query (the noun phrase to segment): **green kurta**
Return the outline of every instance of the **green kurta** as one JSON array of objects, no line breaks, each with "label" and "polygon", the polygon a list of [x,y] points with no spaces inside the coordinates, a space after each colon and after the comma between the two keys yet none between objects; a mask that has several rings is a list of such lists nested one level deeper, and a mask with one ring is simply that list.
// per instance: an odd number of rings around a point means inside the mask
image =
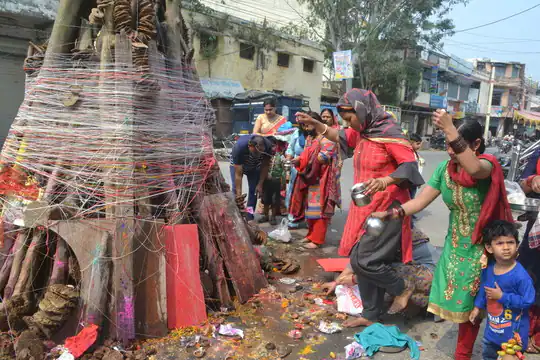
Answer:
[{"label": "green kurta", "polygon": [[449,225],[443,252],[435,270],[430,296],[428,310],[432,313],[452,322],[461,323],[469,321],[469,314],[474,306],[474,299],[479,289],[481,268],[480,259],[485,248],[481,245],[472,245],[471,237],[480,213],[481,206],[488,191],[490,183],[489,179],[478,181],[477,187],[465,188],[455,183],[451,180],[447,170],[448,160],[440,164],[427,184],[440,191],[444,202],[450,210]]}]

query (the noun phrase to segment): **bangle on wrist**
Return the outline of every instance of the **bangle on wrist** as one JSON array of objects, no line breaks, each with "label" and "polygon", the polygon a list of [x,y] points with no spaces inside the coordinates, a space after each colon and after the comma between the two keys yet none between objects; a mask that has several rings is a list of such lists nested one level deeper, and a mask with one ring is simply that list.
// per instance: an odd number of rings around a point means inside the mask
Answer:
[{"label": "bangle on wrist", "polygon": [[355,274],[352,274],[351,277],[351,281],[353,285],[356,285],[357,283],[355,279]]},{"label": "bangle on wrist", "polygon": [[325,125],[325,129],[324,130],[321,134],[321,135],[325,135],[327,133],[328,129],[329,128],[327,124],[323,124]]},{"label": "bangle on wrist", "polygon": [[451,147],[455,154],[460,154],[464,152],[469,146],[467,142],[465,141],[461,135],[454,140],[449,142],[448,145]]}]

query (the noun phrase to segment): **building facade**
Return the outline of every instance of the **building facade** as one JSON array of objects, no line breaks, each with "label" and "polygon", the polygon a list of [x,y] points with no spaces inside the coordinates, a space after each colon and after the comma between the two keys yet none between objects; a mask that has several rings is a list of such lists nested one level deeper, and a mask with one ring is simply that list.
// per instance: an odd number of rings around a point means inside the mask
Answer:
[{"label": "building facade", "polygon": [[55,15],[58,1],[34,0],[5,0],[0,2],[0,92],[3,96],[0,96],[0,147],[6,137],[12,122],[24,97],[25,85],[25,77],[23,66],[30,40],[38,44],[47,39]]},{"label": "building facade", "polygon": [[494,78],[492,99],[490,105],[490,129],[493,135],[502,135],[515,132],[519,127],[519,123],[514,121],[515,111],[523,110],[527,110],[527,100],[529,96],[536,95],[536,88],[539,86],[525,77],[526,64],[515,62],[503,62],[485,58],[483,59],[474,59],[473,62],[475,67],[478,71],[493,72]]},{"label": "building facade", "polygon": [[[420,61],[423,67],[421,80],[414,99],[406,99],[405,94],[411,91],[405,90],[403,97],[402,106],[403,110],[402,119],[403,126],[410,131],[425,136],[433,135],[433,128],[430,114],[436,109],[446,109],[457,121],[466,117],[483,119],[488,109],[489,75],[485,72],[474,69],[473,64],[457,57],[446,55],[432,51],[421,51],[420,56]],[[416,86],[410,84],[407,86]]]},{"label": "building facade", "polygon": [[187,25],[191,31],[195,53],[194,59],[200,78],[229,79],[239,81],[245,90],[272,91],[286,95],[303,97],[308,101],[311,108],[319,110],[320,105],[324,52],[321,46],[313,42],[294,40],[290,37],[233,16],[215,12],[211,14],[206,14],[185,10],[184,14]]}]

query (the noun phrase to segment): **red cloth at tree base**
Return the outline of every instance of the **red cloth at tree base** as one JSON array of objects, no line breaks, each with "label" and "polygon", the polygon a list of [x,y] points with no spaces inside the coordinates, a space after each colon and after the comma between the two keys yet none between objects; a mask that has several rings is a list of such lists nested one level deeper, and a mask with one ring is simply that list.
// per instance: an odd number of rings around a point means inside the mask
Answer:
[{"label": "red cloth at tree base", "polygon": [[[472,244],[479,244],[482,239],[482,231],[488,223],[494,220],[505,220],[513,223],[514,222],[510,206],[508,202],[504,180],[504,175],[501,166],[493,155],[488,154],[478,155],[478,159],[483,159],[489,161],[493,166],[490,177],[491,179],[490,187],[482,204],[479,218],[475,226],[472,237]],[[457,172],[457,162],[450,161],[448,165],[448,172],[452,180],[456,183],[464,187],[470,188],[476,186],[477,181],[462,168]]]},{"label": "red cloth at tree base", "polygon": [[65,348],[76,358],[82,356],[86,350],[95,343],[98,335],[98,325],[90,324],[82,330],[76,336],[70,337],[65,340]]}]

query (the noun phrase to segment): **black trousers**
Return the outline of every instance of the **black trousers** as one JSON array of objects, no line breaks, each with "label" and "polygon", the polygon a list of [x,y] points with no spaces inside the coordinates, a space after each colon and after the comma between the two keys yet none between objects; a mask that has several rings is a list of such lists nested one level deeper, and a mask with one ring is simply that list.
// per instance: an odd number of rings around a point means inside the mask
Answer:
[{"label": "black trousers", "polygon": [[[366,319],[372,321],[378,321],[383,309],[385,291],[393,296],[401,295],[405,289],[405,281],[397,275],[396,271],[392,268],[391,264],[397,261],[401,261],[401,245],[402,219],[386,220],[383,232],[380,236],[375,236],[364,234],[353,248],[351,253],[350,260],[351,266],[357,277],[359,289],[364,308],[362,316]],[[396,202],[391,206],[397,206]]]}]

